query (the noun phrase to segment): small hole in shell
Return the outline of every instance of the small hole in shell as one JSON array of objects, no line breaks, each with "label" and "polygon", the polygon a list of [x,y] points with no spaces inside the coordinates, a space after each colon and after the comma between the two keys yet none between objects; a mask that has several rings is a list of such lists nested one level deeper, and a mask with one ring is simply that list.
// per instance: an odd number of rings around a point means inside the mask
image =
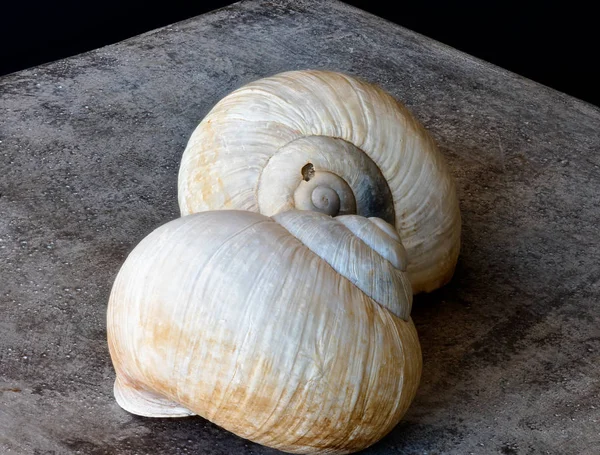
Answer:
[{"label": "small hole in shell", "polygon": [[308,182],[308,181],[314,177],[315,173],[314,167],[312,163],[308,163],[304,166],[303,166],[301,171],[304,181]]}]

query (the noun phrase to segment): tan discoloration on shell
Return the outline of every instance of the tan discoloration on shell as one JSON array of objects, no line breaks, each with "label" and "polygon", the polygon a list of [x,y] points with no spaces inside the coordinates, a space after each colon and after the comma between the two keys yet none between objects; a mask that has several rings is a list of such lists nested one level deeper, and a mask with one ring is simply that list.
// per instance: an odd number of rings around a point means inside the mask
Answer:
[{"label": "tan discoloration on shell", "polygon": [[[109,305],[108,318],[109,349],[123,387],[136,387],[134,411],[139,410],[145,392],[154,400],[177,403],[182,416],[189,410],[243,437],[285,451],[299,453],[349,453],[367,447],[381,438],[397,424],[415,395],[421,369],[420,348],[411,319],[403,320],[376,302],[273,220],[255,213],[218,211],[198,214],[173,221],[155,231],[132,252],[115,281]],[[348,263],[354,256],[375,261],[387,261],[377,254],[369,256],[337,248],[338,254],[348,254]],[[367,248],[360,242],[350,242],[353,248]],[[153,412],[163,415],[155,402]],[[120,404],[127,409],[127,394]]]}]

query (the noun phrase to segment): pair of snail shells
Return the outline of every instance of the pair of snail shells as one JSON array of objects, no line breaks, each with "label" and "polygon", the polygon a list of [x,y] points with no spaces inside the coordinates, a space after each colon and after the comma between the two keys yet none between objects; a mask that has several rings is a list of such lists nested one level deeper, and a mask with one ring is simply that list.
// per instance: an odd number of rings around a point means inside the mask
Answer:
[{"label": "pair of snail shells", "polygon": [[421,352],[410,314],[413,293],[435,290],[451,278],[459,252],[460,216],[454,183],[429,134],[400,103],[379,88],[346,75],[324,71],[292,71],[250,83],[222,99],[196,128],[186,147],[179,172],[178,195],[182,217],[155,230],[134,249],[119,272],[111,293],[108,311],[108,342],[116,373],[115,396],[121,407],[137,415],[164,417],[198,414],[238,435],[264,445],[295,453],[351,453],[377,442],[396,425],[415,396],[421,372]]},{"label": "pair of snail shells", "polygon": [[119,272],[110,297],[108,316],[108,334],[110,351],[117,374],[115,393],[119,405],[134,414],[158,417],[198,414],[241,437],[292,453],[350,453],[369,446],[389,432],[400,420],[416,393],[421,370],[421,356],[417,335],[409,315],[412,301],[411,286],[407,276],[405,251],[395,229],[381,219],[350,215],[333,218],[323,213],[293,210],[269,217],[248,211],[210,211],[179,218],[155,230],[134,249]]}]

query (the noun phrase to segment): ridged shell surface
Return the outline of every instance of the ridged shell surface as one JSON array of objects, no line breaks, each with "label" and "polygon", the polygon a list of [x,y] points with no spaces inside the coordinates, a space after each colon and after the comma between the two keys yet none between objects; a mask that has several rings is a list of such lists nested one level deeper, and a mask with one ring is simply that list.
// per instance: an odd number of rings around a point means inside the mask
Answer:
[{"label": "ridged shell surface", "polygon": [[[237,211],[211,211],[183,217],[158,228],[132,251],[119,273],[111,293],[108,312],[108,334],[111,357],[118,375],[114,391],[120,405],[133,413],[151,416],[178,416],[198,414],[244,438],[291,453],[349,453],[363,449],[384,437],[398,422],[415,396],[421,370],[421,354],[415,329],[409,316],[411,301],[410,284],[401,269],[402,250],[395,237],[388,248],[383,221],[346,220],[358,237],[343,224],[325,215],[308,212],[290,212],[271,218],[256,213]],[[396,298],[388,308],[361,289],[362,283],[354,278],[366,270]],[[319,241],[330,237],[340,239],[330,249],[319,246]],[[305,216],[311,226],[323,222],[322,232],[303,226]],[[296,229],[306,235],[307,245],[290,232]],[[365,241],[376,245],[376,252]]]},{"label": "ridged shell surface", "polygon": [[358,214],[367,217],[376,216],[394,224],[407,252],[409,277],[414,292],[431,291],[446,283],[452,276],[459,252],[460,236],[460,215],[455,186],[442,157],[429,134],[399,102],[378,87],[343,74],[324,71],[292,71],[250,83],[223,98],[202,121],[192,135],[182,158],[179,176],[179,202],[182,215],[208,210],[239,209],[259,212],[269,216],[294,208],[294,192],[304,179],[300,169],[309,163],[318,171],[335,173],[353,189]]}]

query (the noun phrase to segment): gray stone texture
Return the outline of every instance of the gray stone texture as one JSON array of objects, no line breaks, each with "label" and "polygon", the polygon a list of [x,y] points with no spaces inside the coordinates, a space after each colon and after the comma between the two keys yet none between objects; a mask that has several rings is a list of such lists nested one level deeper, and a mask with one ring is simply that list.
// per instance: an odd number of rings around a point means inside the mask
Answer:
[{"label": "gray stone texture", "polygon": [[95,51],[0,78],[0,454],[274,454],[278,452],[238,438],[199,417],[173,420],[135,417],[118,408],[112,396],[114,374],[107,349],[105,314],[111,285],[128,252],[151,230],[178,216],[176,185],[179,160],[194,127],[220,98],[246,82],[291,69],[319,68],[345,72],[378,84],[405,103],[434,135],[457,180],[463,219],[462,253],[453,282],[438,292],[416,298],[413,315],[422,342],[424,369],[419,393],[404,420],[387,437],[364,454],[600,454],[600,110],[361,11],[334,1],[276,1],[247,1]]}]

